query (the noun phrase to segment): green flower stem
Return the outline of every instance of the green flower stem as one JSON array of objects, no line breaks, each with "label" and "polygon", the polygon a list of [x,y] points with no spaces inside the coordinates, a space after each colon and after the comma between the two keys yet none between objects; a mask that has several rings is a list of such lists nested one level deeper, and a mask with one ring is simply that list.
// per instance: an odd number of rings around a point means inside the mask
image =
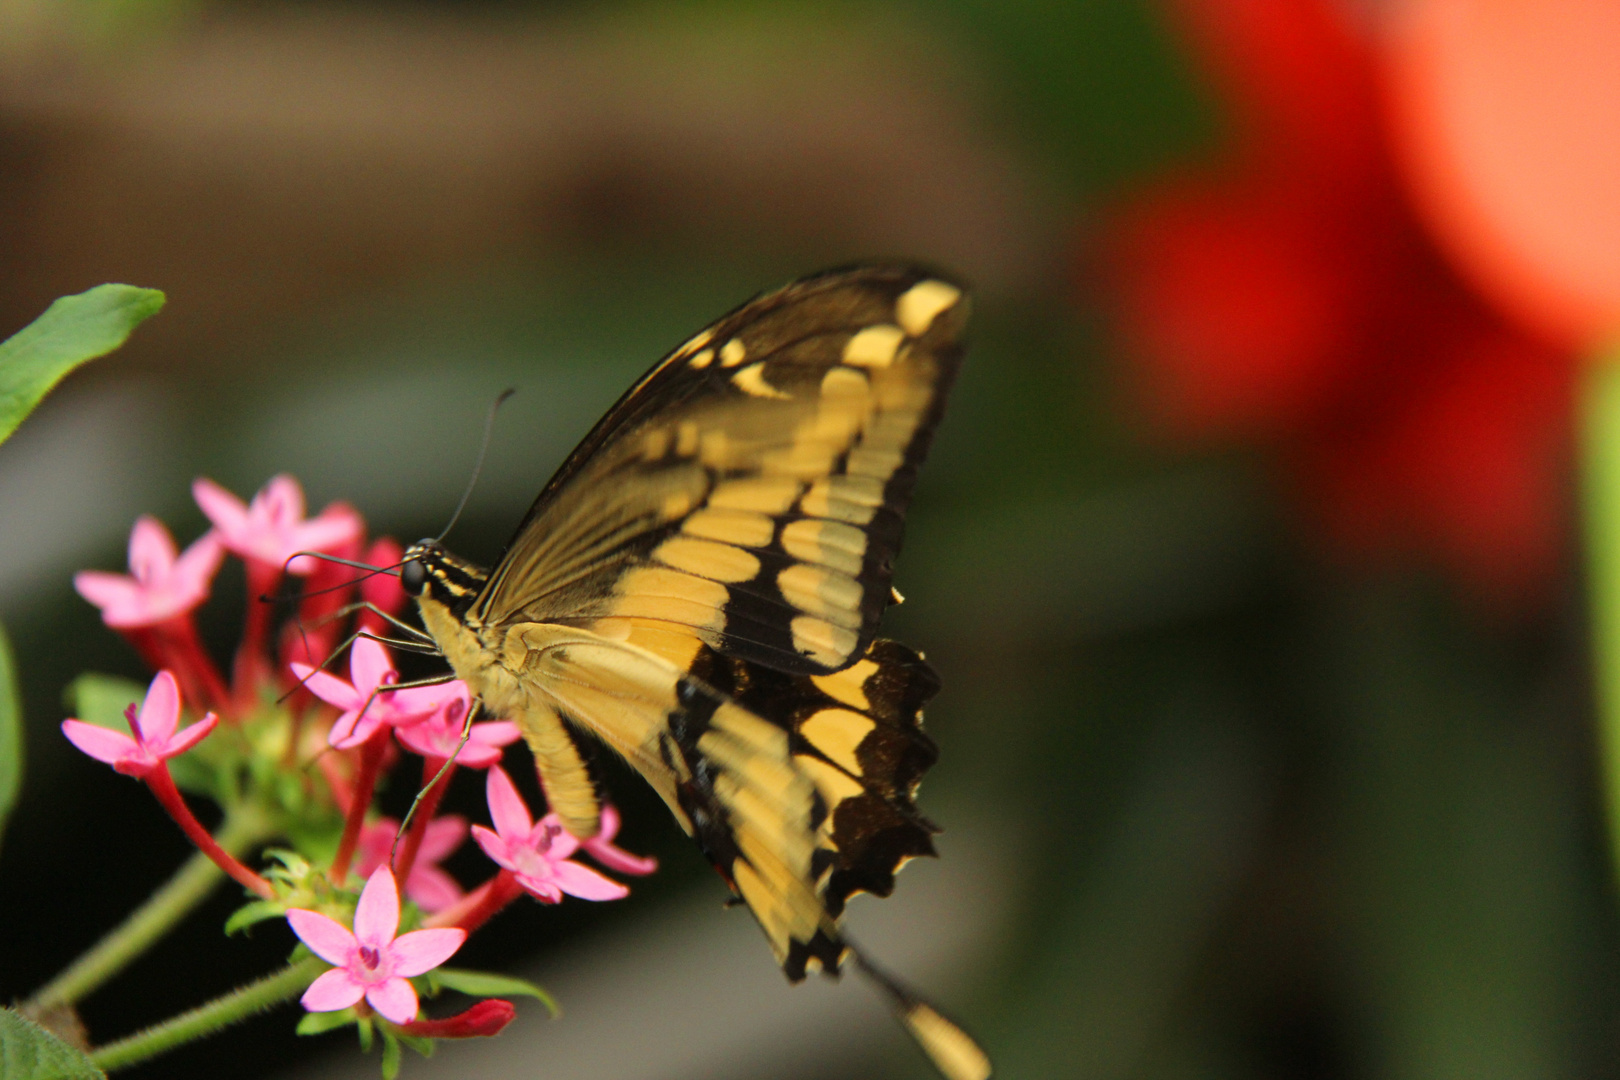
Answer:
[{"label": "green flower stem", "polygon": [[89,1055],[93,1064],[107,1072],[150,1059],[186,1043],[199,1039],[288,1000],[299,994],[331,966],[316,958],[310,957],[177,1016],[93,1051]]},{"label": "green flower stem", "polygon": [[1589,364],[1581,391],[1581,430],[1582,480],[1596,688],[1600,763],[1608,813],[1610,842],[1616,873],[1620,873],[1620,347],[1612,347]]},{"label": "green flower stem", "polygon": [[[112,978],[199,905],[226,876],[208,856],[198,851],[137,910],[24,1003],[22,1009],[31,1015],[53,1006],[76,1003]],[[240,804],[228,812],[216,835],[216,842],[226,851],[239,857],[272,835],[268,817],[256,805]]]}]

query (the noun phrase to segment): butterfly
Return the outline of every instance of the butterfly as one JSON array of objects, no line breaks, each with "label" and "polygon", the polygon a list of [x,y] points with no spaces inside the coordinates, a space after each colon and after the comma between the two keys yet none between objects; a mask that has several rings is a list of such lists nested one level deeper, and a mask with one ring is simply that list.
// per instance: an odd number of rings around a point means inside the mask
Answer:
[{"label": "butterfly", "polygon": [[761,926],[786,976],[795,982],[818,970],[835,976],[848,959],[887,992],[901,1020],[950,1080],[983,1080],[990,1063],[971,1037],[852,948],[838,926],[847,899],[862,891],[886,897],[903,862],[933,852],[934,827],[914,806],[915,791],[938,751],[921,726],[921,709],[940,685],[921,653],[875,635],[883,610],[900,599],[890,581],[914,484],[962,357],[969,302],[960,285],[907,265],[869,265],[807,277],[741,305],[665,357],[622,396],[545,485],[493,569],[485,571],[428,539],[406,549],[399,574],[435,644],[487,713],[517,722],[532,752],[549,807],[575,837],[598,832],[602,800],[587,738],[605,743],[647,780]]}]

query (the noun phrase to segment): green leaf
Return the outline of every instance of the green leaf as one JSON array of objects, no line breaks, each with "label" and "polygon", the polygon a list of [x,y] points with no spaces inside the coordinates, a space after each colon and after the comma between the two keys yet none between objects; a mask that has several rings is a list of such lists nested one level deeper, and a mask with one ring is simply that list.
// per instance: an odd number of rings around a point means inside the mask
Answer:
[{"label": "green leaf", "polygon": [[356,1011],[352,1008],[328,1012],[310,1012],[300,1019],[295,1030],[297,1035],[304,1036],[317,1035],[355,1023],[357,1019]]},{"label": "green leaf", "polygon": [[22,778],[24,747],[20,693],[17,684],[14,658],[3,627],[0,627],[0,836],[19,793]]},{"label": "green leaf", "polygon": [[560,1009],[553,997],[535,984],[515,977],[492,973],[441,967],[428,974],[429,979],[437,986],[455,990],[471,996],[493,997],[528,996],[541,1001],[554,1017],[560,1014]]},{"label": "green leaf", "polygon": [[4,1080],[105,1080],[105,1074],[93,1065],[84,1054],[11,1009],[0,1009],[0,1077]]},{"label": "green leaf", "polygon": [[144,700],[146,688],[132,680],[88,671],[70,682],[64,693],[64,705],[79,720],[129,735],[129,726],[124,714],[128,706]]},{"label": "green leaf", "polygon": [[424,1058],[433,1056],[437,1043],[433,1038],[409,1035],[402,1031],[396,1029],[394,1035],[403,1045],[413,1050]]},{"label": "green leaf", "polygon": [[163,292],[119,284],[106,284],[77,295],[58,298],[39,318],[0,345],[0,442],[4,441],[64,376],[84,362],[109,353],[123,344],[136,326],[159,310],[166,301]]},{"label": "green leaf", "polygon": [[285,912],[279,904],[260,900],[251,902],[237,909],[228,919],[223,930],[228,936],[257,923],[282,916]]},{"label": "green leaf", "polygon": [[356,1028],[362,1052],[369,1052],[373,1043],[375,1032],[375,1027],[371,1017],[358,1019]]},{"label": "green leaf", "polygon": [[383,1047],[381,1063],[382,1076],[387,1080],[395,1080],[400,1070],[402,1062],[402,1048],[397,1038],[389,1031],[385,1029],[383,1033]]}]

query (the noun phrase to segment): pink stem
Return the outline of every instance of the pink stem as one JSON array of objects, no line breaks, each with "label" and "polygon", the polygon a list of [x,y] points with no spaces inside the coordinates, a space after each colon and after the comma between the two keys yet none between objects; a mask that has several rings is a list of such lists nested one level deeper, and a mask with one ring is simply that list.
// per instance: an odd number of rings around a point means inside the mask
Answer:
[{"label": "pink stem", "polygon": [[424,926],[431,928],[437,927],[458,926],[471,933],[522,894],[524,890],[510,871],[502,869],[498,874],[453,905],[440,911],[425,921]]},{"label": "pink stem", "polygon": [[156,669],[172,669],[181,685],[183,696],[198,710],[220,710],[231,716],[231,704],[228,692],[218,668],[202,647],[191,613],[187,612],[164,622],[137,632],[142,635],[140,641],[131,636],[137,648]]},{"label": "pink stem", "polygon": [[354,794],[350,778],[343,775],[343,766],[338,754],[334,752],[326,752],[317,756],[316,763],[328,785],[329,790],[336,806],[343,814],[348,815]]},{"label": "pink stem", "polygon": [[245,866],[238,860],[219,846],[212,836],[196,819],[176,787],[165,763],[160,763],[143,778],[160,803],[195,845],[228,875],[250,890],[265,898],[273,897],[273,889],[268,881]]},{"label": "pink stem", "polygon": [[[430,784],[417,807],[414,818],[395,861],[394,874],[401,887],[408,880],[427,828],[436,812],[455,769],[453,762],[446,767],[446,758],[423,757],[423,777],[425,782]],[[445,770],[441,778],[434,782],[441,769]]]},{"label": "pink stem", "polygon": [[233,682],[239,708],[244,714],[254,706],[260,688],[268,679],[270,673],[267,640],[270,620],[273,614],[273,606],[259,598],[272,594],[282,578],[280,567],[263,564],[250,559],[247,563],[247,607],[243,636],[234,659]]},{"label": "pink stem", "polygon": [[360,748],[360,762],[346,815],[345,826],[329,875],[333,884],[340,885],[346,880],[351,863],[373,795],[383,759],[391,737],[391,729],[387,725],[379,726]]}]

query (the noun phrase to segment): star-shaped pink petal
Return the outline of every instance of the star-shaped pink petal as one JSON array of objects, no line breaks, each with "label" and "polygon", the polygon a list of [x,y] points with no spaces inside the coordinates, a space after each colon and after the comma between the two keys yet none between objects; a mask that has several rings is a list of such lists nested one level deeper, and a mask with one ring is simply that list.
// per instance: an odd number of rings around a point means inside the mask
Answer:
[{"label": "star-shaped pink petal", "polygon": [[398,679],[385,646],[368,638],[360,638],[350,647],[350,682],[297,661],[288,666],[307,689],[322,700],[343,710],[328,736],[329,744],[339,750],[364,744],[382,725],[401,727],[419,723],[431,716],[458,693],[458,682],[396,690],[388,689]]},{"label": "star-shaped pink petal", "polygon": [[[447,815],[435,819],[427,825],[413,865],[404,887],[405,895],[426,912],[437,912],[459,901],[465,895],[458,883],[437,864],[457,850],[468,835],[467,821],[458,815]],[[366,824],[362,830],[356,857],[355,872],[364,878],[389,861],[400,824],[395,819],[385,817]]]},{"label": "star-shaped pink petal", "polygon": [[485,790],[495,831],[474,824],[471,830],[476,841],[494,862],[512,872],[519,885],[545,903],[559,903],[565,894],[588,900],[613,900],[629,895],[628,888],[569,858],[579,848],[579,841],[566,831],[554,814],[536,823],[506,772],[497,766],[489,769]]},{"label": "star-shaped pink petal", "polygon": [[500,761],[504,747],[516,741],[521,734],[515,723],[504,721],[474,723],[468,732],[465,747],[462,742],[465,717],[470,706],[470,696],[464,683],[457,680],[445,685],[456,689],[456,694],[424,722],[396,729],[396,736],[406,748],[422,756],[448,759],[454,754],[458,765],[476,769],[486,768]]},{"label": "star-shaped pink petal", "polygon": [[105,624],[118,629],[132,629],[155,625],[190,611],[207,598],[213,578],[223,559],[225,549],[214,532],[206,533],[180,555],[169,531],[157,519],[144,515],[136,521],[130,537],[128,553],[129,576],[93,570],[77,572],[73,584],[83,598],[100,608]]},{"label": "star-shaped pink petal", "polygon": [[637,856],[614,845],[612,841],[617,834],[621,825],[621,818],[615,806],[605,803],[601,808],[600,830],[596,836],[580,842],[581,849],[606,868],[621,873],[638,876],[648,875],[656,871],[658,864],[657,858]]},{"label": "star-shaped pink petal", "polygon": [[459,928],[422,929],[396,937],[400,913],[397,885],[389,868],[381,865],[372,873],[360,897],[354,916],[353,931],[320,912],[304,909],[289,909],[286,916],[295,933],[313,953],[335,966],[315,980],[300,1000],[309,1012],[326,1012],[349,1008],[364,998],[378,1014],[399,1025],[415,1019],[418,1009],[417,995],[408,979],[437,967],[454,954],[465,940],[466,932]]},{"label": "star-shaped pink petal", "polygon": [[210,712],[196,723],[177,733],[181,704],[178,686],[173,675],[165,669],[154,678],[137,714],[133,703],[125,713],[134,737],[76,719],[64,720],[62,729],[67,738],[83,752],[114,767],[118,772],[141,778],[166,760],[188,750],[213,730],[219,719]]},{"label": "star-shaped pink petal", "polygon": [[247,560],[279,569],[285,564],[289,573],[301,576],[312,573],[316,562],[305,557],[288,561],[298,551],[327,552],[358,541],[364,530],[364,522],[352,507],[334,502],[316,518],[304,520],[305,504],[303,492],[296,480],[285,474],[272,478],[246,506],[235,495],[212,481],[202,477],[193,483],[194,498],[215,527],[225,547]]}]

